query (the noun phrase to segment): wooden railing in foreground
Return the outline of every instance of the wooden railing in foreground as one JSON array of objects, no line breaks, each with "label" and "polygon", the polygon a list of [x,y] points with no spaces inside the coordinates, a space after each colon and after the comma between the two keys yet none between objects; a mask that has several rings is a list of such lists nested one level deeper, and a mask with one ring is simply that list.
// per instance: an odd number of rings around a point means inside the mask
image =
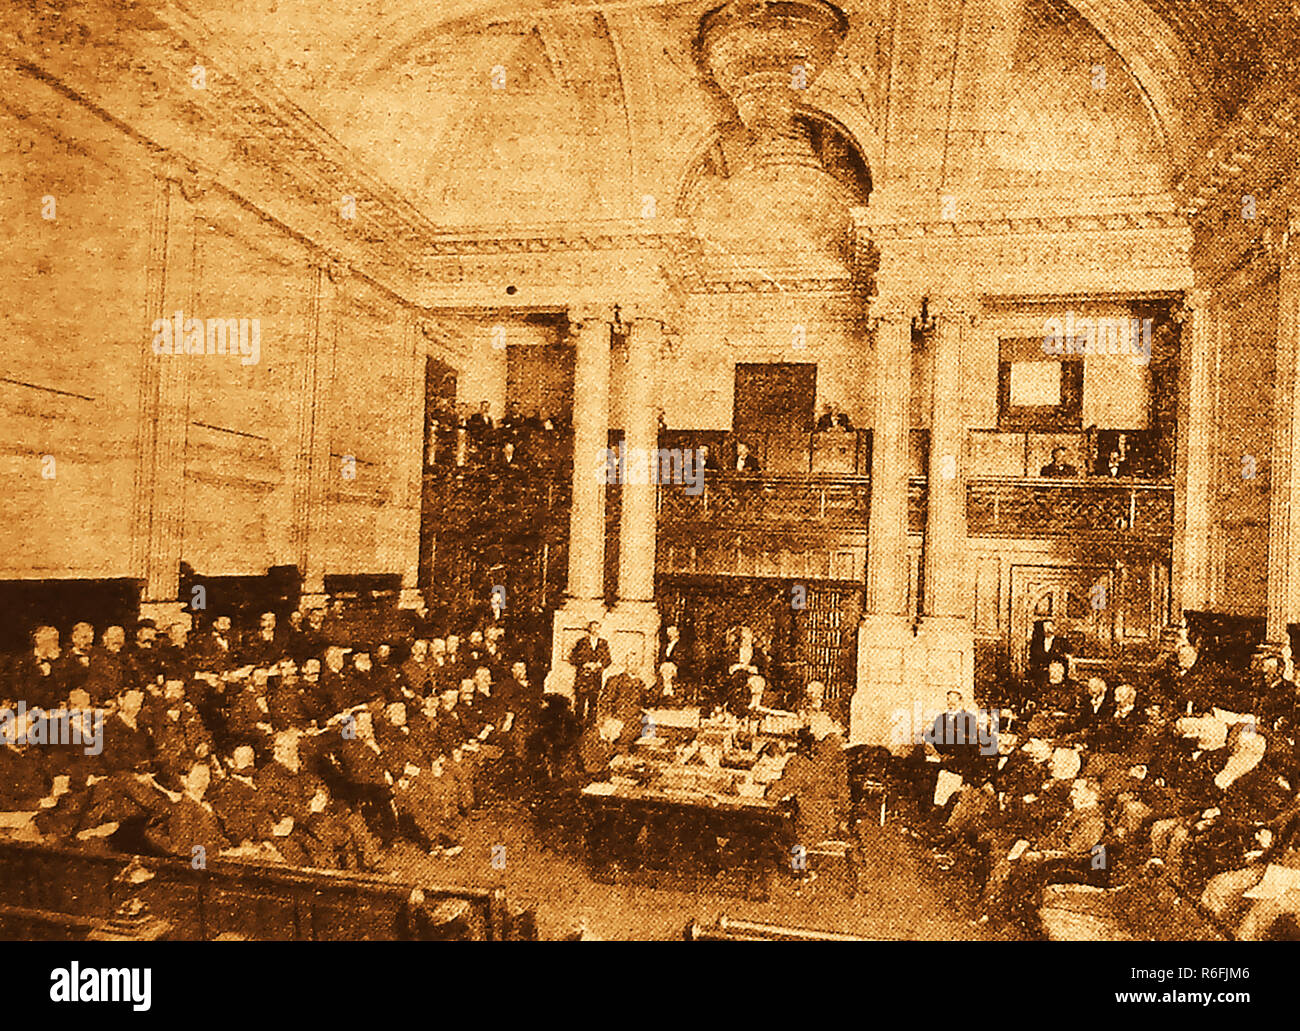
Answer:
[{"label": "wooden railing in foreground", "polygon": [[[414,940],[427,935],[440,919],[446,921],[437,936],[468,940],[536,940],[535,913],[510,905],[499,889],[416,884],[388,876],[298,868],[236,859],[210,859],[205,869],[195,869],[183,859],[144,857],[64,845],[0,840],[0,937],[80,939],[107,928],[121,903],[131,896],[143,903],[153,917],[168,924],[167,940],[210,940],[221,937],[255,940]],[[133,861],[153,876],[137,886],[120,882],[118,875]],[[423,894],[424,905],[412,907],[411,892],[418,887]]]},{"label": "wooden railing in foreground", "polygon": [[684,939],[690,941],[865,941],[900,940],[889,938],[867,938],[836,932],[738,920],[722,915],[707,925],[694,920],[684,930]]}]

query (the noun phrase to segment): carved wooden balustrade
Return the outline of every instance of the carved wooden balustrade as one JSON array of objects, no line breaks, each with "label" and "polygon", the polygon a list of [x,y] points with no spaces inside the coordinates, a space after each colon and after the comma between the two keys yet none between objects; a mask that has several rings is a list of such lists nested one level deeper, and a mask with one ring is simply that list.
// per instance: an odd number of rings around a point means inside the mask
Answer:
[{"label": "carved wooden balustrade", "polygon": [[[708,473],[699,492],[692,494],[685,485],[661,485],[657,492],[659,521],[664,530],[701,523],[719,527],[801,525],[812,529],[866,531],[869,521],[871,488],[870,477],[855,475],[829,476],[743,476]],[[924,478],[909,479],[909,532],[920,533],[924,524]]]},{"label": "carved wooden balustrade", "polygon": [[1146,540],[1172,539],[1173,527],[1173,484],[1146,480],[1090,478],[1066,480],[1010,477],[973,479],[967,482],[967,524],[969,536],[1029,538],[1056,537],[1140,538]]},{"label": "carved wooden balustrade", "polygon": [[[967,519],[969,536],[1033,538],[1066,536],[1127,537],[1154,541],[1173,537],[1173,485],[1167,481],[1091,478],[1065,480],[1016,477],[973,478],[967,482]],[[671,536],[696,535],[710,531],[801,528],[813,534],[841,531],[861,533],[868,529],[871,489],[869,476],[742,476],[709,473],[699,493],[689,493],[686,485],[661,485],[656,498],[661,531]],[[910,477],[908,484],[908,529],[914,535],[924,530],[926,483],[924,477]]]}]

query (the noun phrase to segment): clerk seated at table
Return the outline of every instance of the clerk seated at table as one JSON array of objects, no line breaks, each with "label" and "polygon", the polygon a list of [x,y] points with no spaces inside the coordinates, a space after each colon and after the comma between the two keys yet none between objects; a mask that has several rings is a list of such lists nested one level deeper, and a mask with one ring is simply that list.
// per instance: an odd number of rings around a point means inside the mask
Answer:
[{"label": "clerk seated at table", "polygon": [[809,847],[839,837],[850,801],[847,768],[840,725],[827,721],[816,729],[804,728],[799,732],[797,750],[787,761],[781,777],[769,792],[769,798],[781,799],[793,796],[798,804],[795,822],[796,843]]},{"label": "clerk seated at table", "polygon": [[725,705],[728,699],[735,697],[746,698],[748,694],[748,681],[751,676],[767,677],[768,660],[762,649],[756,644],[753,630],[747,626],[741,626],[738,631],[738,637],[723,659],[721,671],[725,685],[724,694],[720,701]]},{"label": "clerk seated at table", "polygon": [[743,693],[734,693],[728,700],[727,709],[737,718],[757,717],[772,715],[792,715],[783,708],[783,700],[778,692],[770,689],[764,677],[755,674],[748,677]]}]

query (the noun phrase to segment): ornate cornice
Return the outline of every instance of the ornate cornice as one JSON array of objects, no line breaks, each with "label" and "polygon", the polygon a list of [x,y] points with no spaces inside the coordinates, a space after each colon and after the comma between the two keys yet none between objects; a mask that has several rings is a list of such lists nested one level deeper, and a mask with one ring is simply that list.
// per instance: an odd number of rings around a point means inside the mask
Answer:
[{"label": "ornate cornice", "polygon": [[608,229],[587,229],[577,227],[570,229],[552,229],[535,231],[515,230],[453,234],[433,234],[425,246],[428,256],[449,256],[542,253],[581,251],[610,251],[636,249],[672,252],[682,246],[684,234],[672,232],[620,232]]},{"label": "ornate cornice", "polygon": [[833,294],[847,297],[865,294],[866,286],[849,276],[828,277],[808,277],[775,279],[771,277],[758,277],[722,280],[704,280],[691,290],[695,293],[708,294],[777,294],[781,293],[802,294]]},{"label": "ornate cornice", "polygon": [[1174,211],[1147,211],[1008,218],[993,218],[959,221],[902,221],[894,223],[876,223],[863,220],[858,223],[859,232],[878,242],[894,240],[993,237],[1094,232],[1116,232],[1134,230],[1187,228],[1187,221],[1181,213]]}]

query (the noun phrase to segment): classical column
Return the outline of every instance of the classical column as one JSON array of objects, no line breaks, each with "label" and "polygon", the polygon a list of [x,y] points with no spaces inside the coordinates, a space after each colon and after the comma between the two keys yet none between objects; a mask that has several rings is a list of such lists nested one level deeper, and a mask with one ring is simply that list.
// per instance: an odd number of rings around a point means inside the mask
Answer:
[{"label": "classical column", "polygon": [[893,302],[889,307],[873,306],[873,312],[881,312],[875,332],[875,403],[872,426],[871,491],[865,613],[872,615],[907,618],[908,574],[907,551],[908,482],[908,419],[910,398],[911,348],[910,309],[901,302]]},{"label": "classical column", "polygon": [[968,706],[973,702],[974,648],[972,621],[973,594],[969,577],[966,514],[965,455],[966,432],[961,372],[963,341],[970,337],[978,302],[970,298],[938,303],[936,327],[930,338],[931,413],[927,487],[927,515],[924,550],[923,611],[909,665],[916,696],[926,710],[943,708],[946,692],[959,690]]},{"label": "classical column", "polygon": [[571,312],[570,323],[575,349],[575,362],[572,421],[573,431],[572,486],[569,535],[568,584],[565,602],[555,613],[553,628],[552,670],[567,669],[568,650],[590,620],[604,619],[605,500],[609,418],[610,326],[606,311]]},{"label": "classical column", "polygon": [[[145,322],[137,422],[136,472],[133,491],[134,524],[132,565],[142,583],[141,616],[169,622],[187,608],[188,599],[179,599],[179,575],[183,541],[186,429],[189,419],[188,378],[189,362],[184,345],[186,330],[195,331],[189,321],[197,318],[195,303],[196,204],[201,191],[197,175],[170,155],[163,155],[155,192],[149,232]],[[155,320],[166,320],[171,330],[171,347],[154,332]]]},{"label": "classical column", "polygon": [[1270,465],[1269,551],[1267,593],[1267,644],[1279,648],[1287,641],[1287,624],[1300,621],[1300,571],[1295,568],[1300,559],[1300,470],[1296,464],[1294,450],[1300,441],[1300,302],[1300,210],[1288,213],[1291,228],[1279,271],[1273,431]]},{"label": "classical column", "polygon": [[872,424],[871,494],[865,607],[858,635],[857,682],[850,709],[850,742],[890,746],[896,711],[911,711],[906,680],[906,654],[912,634],[908,600],[907,513],[908,420],[911,384],[911,316],[916,306],[898,297],[873,301],[875,401]]},{"label": "classical column", "polygon": [[1211,484],[1213,461],[1213,378],[1214,344],[1212,334],[1213,316],[1206,290],[1187,291],[1181,316],[1177,450],[1175,463],[1174,526],[1170,625],[1181,626],[1185,611],[1203,611],[1211,606],[1210,572]]},{"label": "classical column", "polygon": [[936,329],[931,338],[932,405],[927,490],[923,618],[970,621],[971,595],[966,566],[967,546],[965,477],[965,428],[962,392],[961,363],[963,344],[974,318],[971,302],[957,303],[939,309]]},{"label": "classical column", "polygon": [[[657,359],[663,332],[661,324],[652,318],[636,317],[629,322],[623,394],[624,402],[624,449],[622,460],[618,585],[617,602],[608,619],[616,661],[634,649],[639,656],[642,679],[650,685],[654,680],[659,620],[654,594],[657,531],[655,495],[659,469],[655,382]],[[675,489],[670,483],[664,489]]]},{"label": "classical column", "polygon": [[329,495],[335,477],[342,477],[342,467],[331,456],[333,407],[332,400],[339,316],[344,286],[349,270],[346,266],[323,255],[312,266],[309,337],[301,384],[299,419],[299,452],[294,512],[299,570],[303,578],[302,603],[316,606],[325,600],[324,585]]}]

